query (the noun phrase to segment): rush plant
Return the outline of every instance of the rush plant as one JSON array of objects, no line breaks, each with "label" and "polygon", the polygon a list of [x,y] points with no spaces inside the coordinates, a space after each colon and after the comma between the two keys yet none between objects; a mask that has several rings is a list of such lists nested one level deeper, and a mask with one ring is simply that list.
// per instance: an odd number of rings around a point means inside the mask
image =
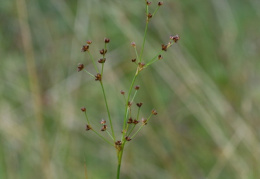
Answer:
[{"label": "rush plant", "polygon": [[[85,71],[91,77],[100,84],[102,91],[108,117],[108,125],[106,120],[102,119],[99,124],[101,124],[100,129],[96,129],[91,125],[91,121],[88,117],[87,110],[84,106],[80,110],[84,113],[86,120],[86,131],[95,133],[99,137],[104,141],[111,146],[116,150],[118,162],[117,169],[117,179],[119,179],[123,153],[127,143],[135,138],[142,128],[147,125],[153,115],[157,115],[157,111],[154,109],[152,109],[150,115],[146,118],[140,118],[140,111],[143,104],[142,102],[135,103],[135,99],[136,95],[140,88],[140,86],[135,84],[137,78],[142,71],[154,63],[163,59],[162,54],[167,51],[169,47],[170,47],[179,40],[179,35],[170,36],[168,43],[162,45],[155,54],[153,58],[147,59],[143,56],[148,28],[148,25],[151,20],[156,14],[158,10],[163,4],[163,2],[158,2],[157,7],[152,14],[149,10],[150,2],[145,0],[146,12],[146,23],[144,33],[143,41],[139,53],[138,52],[136,43],[132,41],[131,45],[134,51],[136,56],[131,60],[136,66],[136,68],[131,84],[127,93],[121,89],[120,93],[124,96],[125,103],[124,110],[124,116],[120,119],[123,120],[122,132],[117,137],[114,131],[113,124],[113,119],[110,114],[109,105],[107,101],[106,93],[103,82],[104,68],[106,62],[107,46],[110,42],[109,38],[104,38],[104,48],[99,51],[101,58],[96,62],[92,55],[91,48],[92,41],[88,40],[81,50],[83,52],[88,53],[89,57],[91,60],[95,69],[96,73],[95,75],[91,73],[84,68],[84,64],[78,64],[78,71]],[[138,108],[137,113],[133,114],[131,109],[134,107]],[[102,135],[101,136],[101,132],[107,132],[107,138]],[[98,62],[102,66],[98,68]]]}]

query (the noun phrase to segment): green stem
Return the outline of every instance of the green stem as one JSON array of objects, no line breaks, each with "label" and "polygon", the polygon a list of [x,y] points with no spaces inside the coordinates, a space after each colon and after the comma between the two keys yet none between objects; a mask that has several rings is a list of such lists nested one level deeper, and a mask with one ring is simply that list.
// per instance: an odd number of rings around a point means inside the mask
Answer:
[{"label": "green stem", "polygon": [[95,78],[95,76],[86,70],[85,69],[83,70],[91,76]]},{"label": "green stem", "polygon": [[104,96],[105,103],[107,111],[110,124],[113,138],[113,139],[115,143],[115,136],[112,122],[109,109],[108,106],[107,100],[104,88],[102,81],[100,81],[101,87],[102,87],[102,91]]},{"label": "green stem", "polygon": [[93,58],[92,54],[88,51],[89,54],[95,69],[98,74],[99,72],[99,71],[97,67]]},{"label": "green stem", "polygon": [[124,149],[125,143],[127,141],[124,140],[120,150],[118,152],[118,160],[117,175],[117,179],[120,179],[120,171],[121,167],[122,157]]},{"label": "green stem", "polygon": [[90,129],[95,133],[106,142],[111,145],[114,146],[114,144],[109,141],[97,132],[93,129]]},{"label": "green stem", "polygon": [[148,10],[148,5],[146,5],[146,17],[147,15],[146,24],[145,31],[143,40],[142,49],[141,50],[139,62],[143,61],[142,60],[142,57],[144,49],[144,47],[146,39],[147,32],[149,20],[148,18],[149,8]]},{"label": "green stem", "polygon": [[[145,124],[142,124],[139,128],[133,135],[131,138],[132,139],[135,137],[138,132],[142,129]],[[147,123],[148,123],[152,115],[151,113],[146,122]]]}]

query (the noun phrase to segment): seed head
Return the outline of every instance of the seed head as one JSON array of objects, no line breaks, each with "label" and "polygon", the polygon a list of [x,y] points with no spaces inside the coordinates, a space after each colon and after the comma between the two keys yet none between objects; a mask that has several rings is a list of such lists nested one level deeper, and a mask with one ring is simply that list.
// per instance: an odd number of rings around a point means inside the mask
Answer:
[{"label": "seed head", "polygon": [[121,90],[120,92],[123,96],[125,93],[125,91]]},{"label": "seed head", "polygon": [[152,3],[149,1],[147,1],[146,4],[149,5]]},{"label": "seed head", "polygon": [[102,119],[100,123],[103,125],[106,123],[106,120]]},{"label": "seed head", "polygon": [[132,104],[129,100],[128,102],[128,106],[131,107]]},{"label": "seed head", "polygon": [[106,59],[107,58],[102,58],[98,60],[98,63],[105,63]]},{"label": "seed head", "polygon": [[163,51],[167,51],[168,46],[164,44],[162,44],[162,49]]},{"label": "seed head", "polygon": [[157,115],[158,114],[156,110],[154,109],[153,108],[152,113],[153,115]]},{"label": "seed head", "polygon": [[84,108],[83,106],[81,109],[82,112],[85,112],[86,110],[85,106]]},{"label": "seed head", "polygon": [[122,145],[122,144],[121,140],[119,140],[115,142],[115,145]]},{"label": "seed head", "polygon": [[147,125],[147,119],[142,118],[142,123],[143,125]]},{"label": "seed head", "polygon": [[124,138],[128,141],[131,141],[131,138],[127,136]]},{"label": "seed head", "polygon": [[106,131],[107,127],[107,125],[103,125],[101,129],[101,131]]},{"label": "seed head", "polygon": [[152,14],[150,13],[147,15],[148,19],[151,19],[152,18]]},{"label": "seed head", "polygon": [[162,6],[163,4],[162,0],[161,2],[160,0],[158,3],[158,6]]},{"label": "seed head", "polygon": [[131,46],[134,47],[136,47],[136,43],[135,42],[131,42]]},{"label": "seed head", "polygon": [[133,119],[131,118],[129,118],[127,123],[130,124],[134,123],[133,122]]},{"label": "seed head", "polygon": [[78,64],[78,65],[77,69],[78,67],[78,72],[83,70],[84,69],[84,65],[82,64]]},{"label": "seed head", "polygon": [[97,75],[95,75],[95,81],[101,81],[102,79],[102,77],[100,73],[97,73]]},{"label": "seed head", "polygon": [[136,59],[133,59],[130,61],[135,62],[136,62]]},{"label": "seed head", "polygon": [[87,40],[87,42],[85,42],[89,45],[93,43],[92,42],[91,40]]},{"label": "seed head", "polygon": [[163,57],[162,55],[158,55],[158,59],[160,60],[164,58]]},{"label": "seed head", "polygon": [[179,35],[174,35],[176,36],[170,36],[170,39],[174,41],[176,44],[179,39],[180,39]]},{"label": "seed head", "polygon": [[140,88],[139,84],[138,86],[137,84],[135,87],[135,90],[139,90]]},{"label": "seed head", "polygon": [[135,119],[133,122],[135,125],[139,123],[139,121]]},{"label": "seed head", "polygon": [[136,104],[139,108],[144,104],[142,102],[138,103]]},{"label": "seed head", "polygon": [[109,38],[105,38],[104,41],[105,43],[109,43],[110,41],[110,39]]},{"label": "seed head", "polygon": [[81,52],[85,52],[89,49],[89,45],[83,45],[81,49]]},{"label": "seed head", "polygon": [[107,53],[107,50],[105,49],[101,49],[100,52],[101,55],[103,55]]},{"label": "seed head", "polygon": [[86,127],[86,131],[91,130],[92,129],[90,125],[87,124]]}]

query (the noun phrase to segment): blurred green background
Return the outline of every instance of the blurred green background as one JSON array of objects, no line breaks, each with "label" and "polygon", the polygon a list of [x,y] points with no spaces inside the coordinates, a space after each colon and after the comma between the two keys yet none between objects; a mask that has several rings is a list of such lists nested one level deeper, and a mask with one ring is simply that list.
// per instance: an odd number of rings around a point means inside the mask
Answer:
[{"label": "blurred green background", "polygon": [[[120,135],[124,110],[124,102],[119,90],[128,90],[136,67],[131,61],[135,54],[130,44],[134,40],[140,50],[145,24],[145,6],[143,0],[108,0],[14,0],[0,2],[0,54],[1,59],[0,72],[0,179],[7,179],[63,179],[86,178],[84,164],[86,165],[88,179],[115,178],[117,161],[115,150],[102,141],[91,132],[84,131],[86,122],[80,108],[85,105],[94,127],[100,128],[99,120],[107,118],[100,85],[85,73],[77,72],[77,63],[84,63],[87,69],[95,73],[88,54],[79,51],[87,39],[93,41],[91,49],[95,59],[99,59],[104,37],[109,37],[111,41],[108,46],[107,60],[105,67],[104,83],[112,116],[115,123],[116,135]],[[141,73],[136,83],[141,86],[136,98],[136,102],[143,102],[142,116],[147,117],[152,109],[156,108],[159,114],[127,145],[123,158],[122,171],[122,178],[127,179],[249,179],[260,179],[260,145],[259,141],[260,111],[260,62],[260,0],[239,1],[235,0],[165,0],[164,4],[150,23],[144,55],[146,61],[161,49],[161,44],[167,42],[170,35],[180,34],[181,40],[164,54],[164,58]],[[151,12],[156,8],[157,1],[152,0]]]}]

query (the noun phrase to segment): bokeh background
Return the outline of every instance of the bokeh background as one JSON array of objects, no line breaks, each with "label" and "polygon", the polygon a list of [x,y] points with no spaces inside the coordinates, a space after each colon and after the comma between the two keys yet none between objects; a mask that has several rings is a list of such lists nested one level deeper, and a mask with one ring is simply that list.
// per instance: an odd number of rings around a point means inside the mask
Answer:
[{"label": "bokeh background", "polygon": [[[136,56],[130,44],[134,40],[140,50],[143,37],[145,24],[145,5],[143,0],[109,0],[15,0],[0,2],[0,54],[1,59],[0,72],[0,179],[56,179],[87,178],[92,179],[115,178],[117,161],[115,150],[101,140],[93,133],[84,131],[86,122],[80,108],[85,105],[94,127],[100,128],[99,120],[107,118],[100,85],[84,72],[77,73],[77,63],[83,63],[90,72],[95,73],[88,54],[80,52],[82,46],[88,39],[93,41],[91,49],[95,59],[100,59],[99,50],[104,47],[103,38],[108,36],[111,40],[108,46],[107,60],[105,67],[104,83],[112,116],[115,124],[116,134],[120,135],[124,110],[124,102],[119,90],[128,90],[136,67],[130,60]],[[127,145],[122,164],[122,179],[159,179],[260,179],[260,145],[259,140],[260,110],[260,0],[208,0],[164,0],[164,4],[150,23],[144,53],[144,61],[149,59],[161,48],[161,44],[168,42],[169,36],[179,34],[182,39],[165,53],[163,59],[141,73],[136,83],[141,86],[136,98],[136,102],[143,102],[142,116],[147,117],[152,109],[156,108],[159,114]],[[151,12],[156,8],[157,1],[152,0]]]}]

